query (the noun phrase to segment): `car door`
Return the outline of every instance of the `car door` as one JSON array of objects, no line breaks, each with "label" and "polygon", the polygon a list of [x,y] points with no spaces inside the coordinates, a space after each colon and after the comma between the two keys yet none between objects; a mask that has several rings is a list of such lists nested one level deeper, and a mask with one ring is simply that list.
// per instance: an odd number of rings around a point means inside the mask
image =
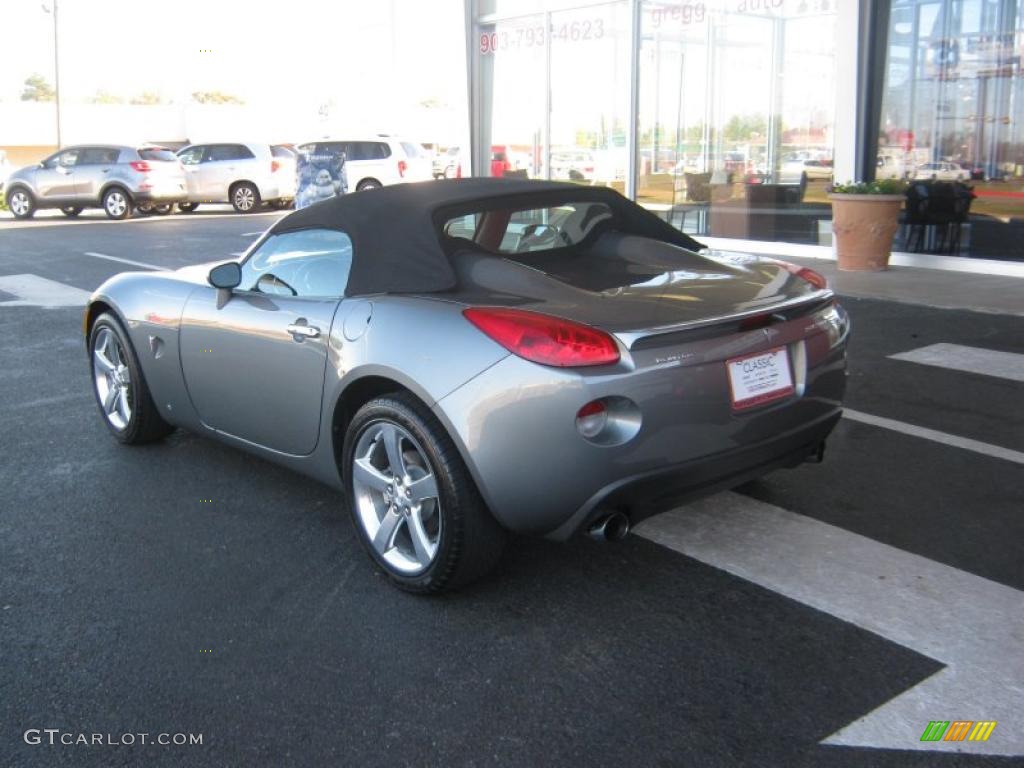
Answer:
[{"label": "car door", "polygon": [[213,144],[208,147],[200,167],[200,184],[203,195],[214,201],[229,201],[229,191],[232,184],[243,176],[243,161],[254,157],[253,153],[243,145],[235,144]]},{"label": "car door", "polygon": [[207,149],[207,145],[193,145],[179,152],[178,157],[185,170],[187,191],[190,202],[202,202],[202,192],[200,183],[201,163]]},{"label": "car door", "polygon": [[75,166],[76,188],[76,199],[80,202],[97,202],[101,191],[106,181],[110,176],[120,156],[120,150],[114,147],[87,147],[81,149]]},{"label": "car door", "polygon": [[213,429],[286,454],[309,455],[318,443],[323,389],[332,321],[343,295],[352,259],[352,242],[345,233],[331,229],[310,229],[273,235],[259,245],[242,264],[242,282],[226,299],[223,293],[209,286],[197,289],[185,304],[179,341],[183,373],[191,400],[203,422]]},{"label": "car door", "polygon": [[35,174],[36,193],[40,202],[53,203],[70,203],[75,202],[76,192],[76,166],[79,154],[81,148],[71,148],[58,153],[45,160]]}]

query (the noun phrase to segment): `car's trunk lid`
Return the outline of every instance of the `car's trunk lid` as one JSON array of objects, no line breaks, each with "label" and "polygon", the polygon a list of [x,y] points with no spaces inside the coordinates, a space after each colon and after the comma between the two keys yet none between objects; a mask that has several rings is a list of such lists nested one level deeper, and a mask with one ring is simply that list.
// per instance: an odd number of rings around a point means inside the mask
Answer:
[{"label": "car's trunk lid", "polygon": [[614,332],[628,346],[656,343],[662,335],[671,344],[682,332],[727,333],[756,317],[777,315],[779,319],[789,319],[814,309],[832,294],[811,284],[777,262],[743,254],[694,253],[677,246],[637,236],[607,233],[586,249],[510,255],[501,259],[468,253],[456,258],[456,267],[467,279],[471,292],[486,291],[478,297],[466,296],[469,301],[520,307],[563,317]]}]

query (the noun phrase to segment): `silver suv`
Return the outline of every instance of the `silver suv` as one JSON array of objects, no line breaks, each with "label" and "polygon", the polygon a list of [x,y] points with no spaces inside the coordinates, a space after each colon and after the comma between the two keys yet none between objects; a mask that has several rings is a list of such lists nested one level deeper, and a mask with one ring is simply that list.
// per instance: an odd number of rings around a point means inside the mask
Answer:
[{"label": "silver suv", "polygon": [[82,145],[65,148],[36,165],[23,168],[10,175],[5,188],[7,204],[16,218],[31,218],[37,209],[58,208],[68,217],[76,217],[85,207],[101,207],[111,219],[122,219],[130,217],[136,205],[167,206],[187,199],[185,174],[180,162],[171,150],[153,146]]},{"label": "silver suv", "polygon": [[217,203],[230,202],[237,212],[246,213],[256,210],[263,201],[280,208],[287,207],[295,197],[295,154],[285,147],[259,143],[211,143],[190,145],[178,151],[178,157],[184,166],[187,176],[188,202],[179,205],[180,209],[187,212],[195,210],[200,203]]}]

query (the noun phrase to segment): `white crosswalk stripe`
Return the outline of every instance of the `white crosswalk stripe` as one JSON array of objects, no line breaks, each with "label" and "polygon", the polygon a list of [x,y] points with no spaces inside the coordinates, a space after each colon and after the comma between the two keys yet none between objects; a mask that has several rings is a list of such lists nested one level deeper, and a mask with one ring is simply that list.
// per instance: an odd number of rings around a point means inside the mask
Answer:
[{"label": "white crosswalk stripe", "polygon": [[920,736],[930,719],[998,720],[998,727],[988,743],[971,742],[969,751],[978,754],[1024,755],[1024,722],[1019,715],[1024,687],[1024,655],[1019,651],[1024,633],[1024,592],[1008,587],[790,511],[731,492],[713,496],[648,520],[636,528],[638,534],[669,548],[853,624],[944,663],[947,667],[824,740],[826,744],[908,750],[968,751],[958,742],[920,742]]},{"label": "white crosswalk stripe", "polygon": [[49,308],[75,306],[84,307],[90,295],[89,292],[32,274],[0,275],[0,291],[16,296],[14,300],[0,301],[0,306],[33,306]]},{"label": "white crosswalk stripe", "polygon": [[939,343],[897,354],[891,355],[891,359],[1007,379],[1024,383],[1024,354],[1014,353],[949,343]]}]

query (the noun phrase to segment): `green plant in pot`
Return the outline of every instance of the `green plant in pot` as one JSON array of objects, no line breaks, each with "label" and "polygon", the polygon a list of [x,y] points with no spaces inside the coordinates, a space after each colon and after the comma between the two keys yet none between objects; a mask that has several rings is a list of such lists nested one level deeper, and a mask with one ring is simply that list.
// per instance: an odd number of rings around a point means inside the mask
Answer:
[{"label": "green plant in pot", "polygon": [[899,215],[904,201],[907,184],[894,178],[869,182],[850,182],[832,185],[828,190],[833,210],[833,229],[838,268],[847,271],[879,271],[887,268],[891,252],[893,239],[899,223]]}]

